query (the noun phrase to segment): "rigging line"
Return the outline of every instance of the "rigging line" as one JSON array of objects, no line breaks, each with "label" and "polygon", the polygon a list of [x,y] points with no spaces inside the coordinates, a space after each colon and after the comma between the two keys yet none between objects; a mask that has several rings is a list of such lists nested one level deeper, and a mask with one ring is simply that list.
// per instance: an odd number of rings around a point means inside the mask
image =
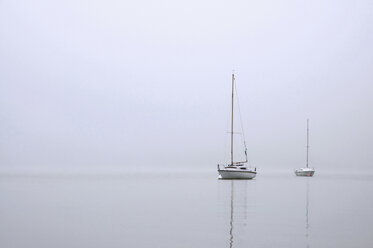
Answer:
[{"label": "rigging line", "polygon": [[[228,162],[227,156],[228,158],[228,148],[227,150],[228,144],[228,136],[226,135],[224,135],[224,154],[223,152],[224,156],[224,160],[223,158],[224,163],[228,163],[227,160]],[[229,130],[230,118],[231,117],[227,115],[225,125],[226,123],[225,130]],[[229,133],[231,132],[226,132]]]},{"label": "rigging line", "polygon": [[238,110],[240,119],[241,127],[241,129],[244,141],[245,149],[246,149],[245,133],[244,132],[242,118],[240,107],[239,102],[239,98],[237,89],[235,84],[235,89],[237,101]]},{"label": "rigging line", "polygon": [[234,84],[235,90],[237,101],[238,110],[240,119],[242,135],[243,136],[245,153],[246,162],[248,162],[250,164],[247,153],[247,149],[245,137],[245,133],[244,133],[242,117],[240,108],[239,99],[238,90],[237,92],[236,84],[235,85]]}]

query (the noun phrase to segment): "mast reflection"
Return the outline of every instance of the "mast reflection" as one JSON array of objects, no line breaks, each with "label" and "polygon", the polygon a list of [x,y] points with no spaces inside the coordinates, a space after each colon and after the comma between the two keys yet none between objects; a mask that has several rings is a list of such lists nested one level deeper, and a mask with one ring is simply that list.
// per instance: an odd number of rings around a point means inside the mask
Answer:
[{"label": "mast reflection", "polygon": [[232,179],[231,184],[231,193],[230,210],[230,248],[234,247],[233,246],[233,221],[234,205],[234,182]]},{"label": "mast reflection", "polygon": [[309,226],[310,228],[309,221],[309,180],[307,180],[306,195],[306,226],[305,224],[306,230],[305,236],[306,238],[306,247],[308,248],[310,247],[309,242]]},{"label": "mast reflection", "polygon": [[245,226],[246,221],[247,217],[246,215],[247,207],[247,180],[231,180],[230,203],[230,213],[229,243],[229,247],[232,248],[234,243],[234,235],[235,225],[237,229],[237,223],[240,225]]}]

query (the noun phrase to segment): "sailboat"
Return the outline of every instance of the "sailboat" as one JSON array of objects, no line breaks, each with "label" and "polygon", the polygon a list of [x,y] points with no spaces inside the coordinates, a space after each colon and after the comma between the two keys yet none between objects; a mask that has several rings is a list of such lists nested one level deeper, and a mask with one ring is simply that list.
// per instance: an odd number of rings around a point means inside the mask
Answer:
[{"label": "sailboat", "polygon": [[217,166],[218,174],[219,174],[218,178],[221,179],[252,179],[256,177],[257,171],[256,173],[256,168],[252,169],[253,168],[249,168],[245,165],[248,163],[246,144],[244,140],[245,154],[245,161],[240,161],[236,162],[235,163],[233,154],[234,152],[233,146],[234,132],[233,120],[234,112],[234,93],[235,85],[234,87],[235,77],[233,72],[232,75],[232,93],[231,126],[231,159],[230,164],[226,165],[222,165],[218,164]]},{"label": "sailboat", "polygon": [[295,172],[296,176],[305,176],[312,177],[314,175],[315,171],[315,169],[314,168],[310,168],[309,165],[308,157],[309,151],[309,119],[307,119],[307,144],[306,149],[307,147],[306,160],[306,167],[304,168],[296,169]]}]

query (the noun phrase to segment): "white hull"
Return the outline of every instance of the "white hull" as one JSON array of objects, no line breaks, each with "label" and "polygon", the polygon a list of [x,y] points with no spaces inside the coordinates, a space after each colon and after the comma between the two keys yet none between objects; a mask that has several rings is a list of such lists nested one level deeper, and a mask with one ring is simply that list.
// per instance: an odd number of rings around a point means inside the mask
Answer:
[{"label": "white hull", "polygon": [[305,176],[312,177],[314,175],[315,171],[314,169],[306,168],[303,168],[295,170],[296,177],[297,176]]},{"label": "white hull", "polygon": [[244,170],[239,168],[235,168],[233,169],[226,169],[218,170],[219,176],[218,178],[221,179],[252,179],[256,177],[256,171],[249,170],[245,169]]}]

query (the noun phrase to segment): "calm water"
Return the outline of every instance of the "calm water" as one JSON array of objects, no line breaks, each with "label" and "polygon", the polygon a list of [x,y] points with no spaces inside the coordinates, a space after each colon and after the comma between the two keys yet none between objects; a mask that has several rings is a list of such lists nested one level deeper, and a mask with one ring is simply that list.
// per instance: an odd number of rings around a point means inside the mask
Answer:
[{"label": "calm water", "polygon": [[171,172],[137,173],[57,174],[49,173],[28,175],[20,173],[16,174],[0,173],[0,248],[113,247],[286,247],[373,247],[373,181],[370,176],[340,174],[336,177],[329,174],[317,174],[312,178],[295,177],[291,171],[285,174],[267,173],[259,174],[256,180],[246,181],[217,180],[216,172],[190,174]]}]

